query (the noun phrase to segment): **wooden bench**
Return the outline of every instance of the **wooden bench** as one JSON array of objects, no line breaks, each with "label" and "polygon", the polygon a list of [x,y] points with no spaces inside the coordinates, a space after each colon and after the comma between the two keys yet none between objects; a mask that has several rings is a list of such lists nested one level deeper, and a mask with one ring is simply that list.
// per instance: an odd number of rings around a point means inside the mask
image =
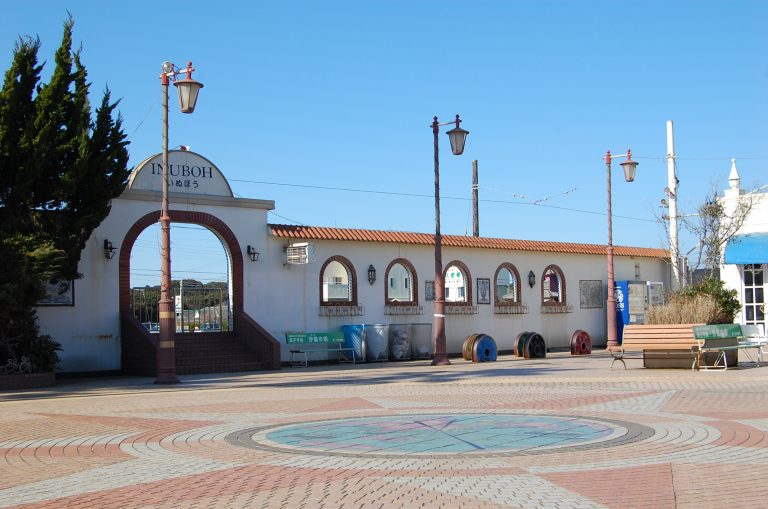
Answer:
[{"label": "wooden bench", "polygon": [[680,360],[684,359],[686,363],[696,359],[692,354],[692,349],[698,345],[693,333],[692,324],[664,324],[662,325],[628,325],[624,327],[622,343],[619,347],[610,350],[613,360],[611,364],[611,371],[615,362],[621,362],[626,370],[625,353],[630,352],[642,352],[645,367],[647,367],[647,353],[652,353],[657,356]]},{"label": "wooden bench", "polygon": [[[694,362],[693,369],[706,370],[728,370],[728,352],[735,353],[737,361],[739,350],[757,349],[757,366],[760,364],[763,344],[759,341],[751,341],[751,335],[746,336],[740,324],[716,324],[712,325],[702,325],[692,327],[697,344],[692,351],[696,354]],[[706,353],[715,353],[713,362],[707,362]]]},{"label": "wooden bench", "polygon": [[[353,364],[356,364],[355,349],[352,347],[345,347],[343,333],[339,332],[326,332],[322,333],[285,333],[286,343],[289,347],[290,358],[289,360],[291,367],[308,367],[308,355],[315,353],[336,353],[338,356],[339,363],[349,362]],[[351,356],[346,355],[351,351]]]}]

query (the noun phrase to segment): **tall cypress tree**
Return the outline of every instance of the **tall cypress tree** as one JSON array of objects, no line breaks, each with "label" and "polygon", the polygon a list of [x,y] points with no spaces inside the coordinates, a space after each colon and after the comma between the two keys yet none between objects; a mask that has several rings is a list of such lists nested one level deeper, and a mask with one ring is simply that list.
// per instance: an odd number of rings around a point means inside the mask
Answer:
[{"label": "tall cypress tree", "polygon": [[39,83],[42,66],[38,64],[39,39],[22,38],[15,45],[12,62],[0,91],[0,260],[4,270],[0,272],[0,363],[7,357],[34,356],[30,349],[41,348],[34,308],[41,295],[43,286],[53,280],[75,279],[82,250],[93,231],[109,213],[111,200],[122,192],[129,175],[127,141],[122,129],[122,120],[107,88],[93,118],[91,113],[87,72],[81,61],[81,50],[72,51],[72,33],[74,22],[71,16],[64,24],[62,41],[55,54],[55,67],[48,83]]}]

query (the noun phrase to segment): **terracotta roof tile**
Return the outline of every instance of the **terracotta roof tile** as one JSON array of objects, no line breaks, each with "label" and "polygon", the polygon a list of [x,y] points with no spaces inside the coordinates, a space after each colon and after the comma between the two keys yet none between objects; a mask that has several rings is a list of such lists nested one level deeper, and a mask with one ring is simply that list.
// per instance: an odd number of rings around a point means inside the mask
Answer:
[{"label": "terracotta roof tile", "polygon": [[[425,245],[434,245],[434,234],[376,230],[269,224],[270,233],[276,237],[301,240],[330,240],[360,242],[374,242]],[[480,237],[449,235],[443,235],[442,246],[488,249],[575,254],[606,255],[606,245],[597,244],[573,243]],[[660,258],[669,258],[669,253],[665,249],[624,246],[614,246],[614,253],[618,256],[626,256]]]}]

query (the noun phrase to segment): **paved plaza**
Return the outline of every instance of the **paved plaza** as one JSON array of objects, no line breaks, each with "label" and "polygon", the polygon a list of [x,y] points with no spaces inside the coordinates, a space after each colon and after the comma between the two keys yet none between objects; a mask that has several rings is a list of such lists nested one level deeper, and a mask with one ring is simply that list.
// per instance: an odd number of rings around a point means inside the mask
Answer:
[{"label": "paved plaza", "polygon": [[640,360],[628,361],[628,369],[610,370],[611,357],[600,351],[588,357],[554,353],[543,359],[525,360],[506,355],[491,363],[473,363],[454,358],[450,366],[434,367],[423,361],[288,368],[271,372],[187,376],[179,386],[157,386],[149,378],[64,379],[50,389],[0,393],[0,508],[209,508],[213,507],[276,508],[755,508],[768,506],[768,368],[746,363],[724,372],[693,372],[683,369],[644,369]]}]

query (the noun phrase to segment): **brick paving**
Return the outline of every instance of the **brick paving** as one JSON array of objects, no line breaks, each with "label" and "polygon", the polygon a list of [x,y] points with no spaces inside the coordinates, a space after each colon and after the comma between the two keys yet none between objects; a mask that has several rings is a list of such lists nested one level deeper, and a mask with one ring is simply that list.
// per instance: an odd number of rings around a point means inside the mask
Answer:
[{"label": "brick paving", "polygon": [[[156,386],[147,378],[64,380],[49,389],[0,393],[0,508],[395,508],[751,508],[768,506],[768,368],[747,364],[722,372],[640,368],[640,361],[629,361],[629,370],[610,370],[611,357],[601,351],[590,356],[551,354],[545,359],[524,360],[504,355],[495,363],[474,364],[456,358],[450,366],[432,367],[425,361],[311,367],[258,373],[184,376],[178,386]],[[591,422],[613,430],[592,441],[570,443],[566,428],[561,445],[551,435],[545,447],[533,435],[554,432],[543,425],[510,449],[504,416],[517,423],[542,415],[542,423]],[[473,416],[493,414],[494,430],[441,428],[441,421],[475,422]],[[458,452],[440,452],[460,442],[475,446]],[[409,434],[402,429],[413,421],[428,427]],[[351,425],[374,423],[372,429],[349,429]]]}]

